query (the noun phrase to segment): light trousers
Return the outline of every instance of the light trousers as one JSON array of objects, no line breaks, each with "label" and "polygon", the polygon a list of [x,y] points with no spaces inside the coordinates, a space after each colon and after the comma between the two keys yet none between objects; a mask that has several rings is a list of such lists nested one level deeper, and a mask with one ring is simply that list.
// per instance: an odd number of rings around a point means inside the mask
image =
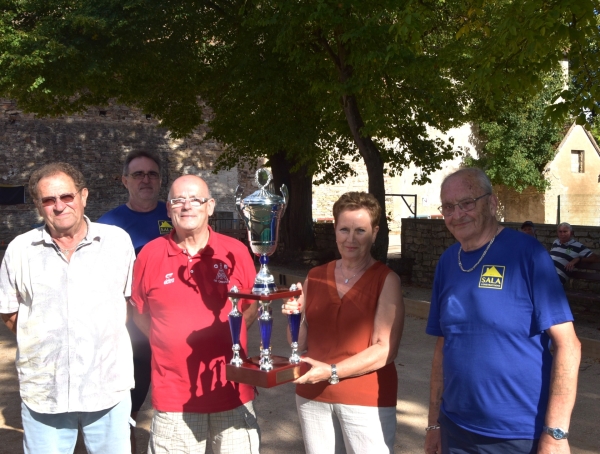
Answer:
[{"label": "light trousers", "polygon": [[131,399],[128,391],[123,401],[111,408],[103,410],[90,412],[70,412],[54,414],[37,413],[22,403],[21,411],[24,434],[23,444],[25,454],[67,454],[73,452],[76,444],[79,427],[81,427],[84,443],[89,454],[127,454],[131,452],[129,419],[131,408]]},{"label": "light trousers", "polygon": [[296,395],[296,401],[306,452],[310,454],[363,454],[372,453],[376,454],[393,453],[396,428],[396,407],[372,407],[353,405],[323,403],[306,399]]}]

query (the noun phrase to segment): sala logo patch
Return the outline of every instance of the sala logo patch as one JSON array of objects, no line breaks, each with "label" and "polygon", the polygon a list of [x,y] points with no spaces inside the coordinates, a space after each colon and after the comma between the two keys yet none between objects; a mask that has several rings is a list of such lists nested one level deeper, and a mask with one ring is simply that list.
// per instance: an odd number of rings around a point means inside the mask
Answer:
[{"label": "sala logo patch", "polygon": [[505,272],[505,266],[491,265],[484,265],[482,271],[479,283],[479,288],[483,288],[502,289],[503,285],[504,278]]},{"label": "sala logo patch", "polygon": [[170,233],[173,228],[172,223],[166,220],[160,220],[159,219],[158,224],[160,235],[162,235]]}]

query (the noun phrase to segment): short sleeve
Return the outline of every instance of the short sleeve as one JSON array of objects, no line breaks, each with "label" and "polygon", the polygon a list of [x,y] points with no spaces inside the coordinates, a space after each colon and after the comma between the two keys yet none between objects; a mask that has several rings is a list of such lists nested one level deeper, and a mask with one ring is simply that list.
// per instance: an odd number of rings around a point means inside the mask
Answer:
[{"label": "short sleeve", "polygon": [[538,245],[529,257],[531,264],[525,268],[531,273],[528,277],[534,308],[534,328],[536,332],[541,332],[555,325],[567,322],[572,321],[573,317],[562,285],[559,277],[557,273],[552,259],[541,245]]},{"label": "short sleeve", "polygon": [[9,314],[17,312],[19,308],[20,300],[15,270],[13,266],[14,261],[12,256],[13,254],[13,249],[9,245],[0,267],[0,313]]},{"label": "short sleeve", "polygon": [[135,261],[132,268],[133,270],[131,284],[131,302],[136,308],[140,314],[146,313],[149,311],[148,307],[147,292],[145,280],[145,271],[148,260],[148,255],[143,253],[143,250]]}]

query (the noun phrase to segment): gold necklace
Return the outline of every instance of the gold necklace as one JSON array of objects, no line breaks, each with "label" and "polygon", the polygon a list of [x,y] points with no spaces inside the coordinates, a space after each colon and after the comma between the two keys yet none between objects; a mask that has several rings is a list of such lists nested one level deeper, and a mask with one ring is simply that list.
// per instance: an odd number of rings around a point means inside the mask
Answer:
[{"label": "gold necklace", "polygon": [[480,258],[475,265],[471,268],[467,270],[464,269],[461,260],[460,256],[462,249],[462,244],[459,248],[458,255],[458,263],[461,270],[461,271],[466,272],[472,272],[481,262],[487,253],[494,241],[498,233],[498,229],[497,229],[492,239],[488,244],[488,245]]}]

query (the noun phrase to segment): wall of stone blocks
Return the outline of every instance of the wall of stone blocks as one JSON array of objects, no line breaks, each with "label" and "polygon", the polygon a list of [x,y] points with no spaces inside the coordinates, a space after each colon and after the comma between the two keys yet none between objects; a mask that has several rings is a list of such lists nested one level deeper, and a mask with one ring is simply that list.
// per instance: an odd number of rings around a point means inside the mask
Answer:
[{"label": "wall of stone blocks", "polygon": [[[38,118],[34,115],[22,112],[15,103],[7,99],[0,99],[0,184],[15,185],[26,185],[32,171],[44,164],[55,161],[66,161],[79,168],[87,180],[89,195],[86,213],[92,220],[127,200],[127,191],[121,184],[122,165],[127,152],[136,149],[149,149],[159,153],[163,162],[161,199],[166,199],[168,188],[174,179],[181,175],[191,173],[201,176],[206,180],[217,203],[217,211],[234,211],[234,193],[239,180],[238,169],[213,174],[214,162],[222,151],[221,143],[205,140],[207,125],[201,125],[186,139],[173,140],[166,129],[160,127],[158,121],[138,110],[119,105],[91,108],[81,114],[54,118]],[[0,206],[0,215],[3,227],[0,233],[0,245],[8,242],[41,221],[27,193],[25,205],[10,205]]]},{"label": "wall of stone blocks", "polygon": [[[433,283],[435,271],[439,258],[444,251],[456,241],[446,227],[443,220],[404,218],[402,222],[401,244],[402,258],[413,260],[411,282],[417,286],[430,287]],[[575,238],[594,252],[600,255],[600,227],[590,226],[581,226],[573,225]],[[556,225],[548,224],[536,224],[537,238],[548,251],[556,237]],[[600,292],[600,284],[590,281],[578,280],[568,284],[568,289],[587,292]],[[521,223],[500,223],[505,227],[520,230]]]}]

